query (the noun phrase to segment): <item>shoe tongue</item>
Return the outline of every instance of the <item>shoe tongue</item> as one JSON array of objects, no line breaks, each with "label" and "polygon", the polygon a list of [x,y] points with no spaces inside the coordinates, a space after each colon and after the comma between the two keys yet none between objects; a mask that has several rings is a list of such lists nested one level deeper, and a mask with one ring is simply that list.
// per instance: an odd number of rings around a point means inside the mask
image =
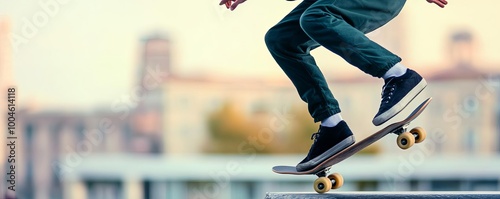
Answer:
[{"label": "shoe tongue", "polygon": [[384,79],[384,83],[387,84],[394,79],[396,78],[394,77],[388,77],[390,78]]},{"label": "shoe tongue", "polygon": [[383,96],[383,92],[384,92],[386,88],[389,84],[394,78],[395,77],[389,77],[391,78],[384,79],[384,84],[382,88],[382,94]]}]

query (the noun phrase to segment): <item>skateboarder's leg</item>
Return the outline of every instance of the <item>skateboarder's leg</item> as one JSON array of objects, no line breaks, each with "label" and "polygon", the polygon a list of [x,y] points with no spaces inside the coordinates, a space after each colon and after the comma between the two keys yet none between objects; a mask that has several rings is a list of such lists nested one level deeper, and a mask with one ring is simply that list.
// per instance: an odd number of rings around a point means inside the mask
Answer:
[{"label": "skateboarder's leg", "polygon": [[[320,45],[311,39],[305,34],[300,26],[300,17],[305,10],[316,1],[305,0],[296,8],[274,27],[270,29],[266,35],[266,43],[273,57],[291,80],[297,89],[301,98],[308,104],[309,112],[316,122],[321,121],[323,126],[323,120],[333,115],[339,115],[340,110],[337,102],[330,91],[323,75],[316,64],[309,52]],[[342,121],[338,121],[334,127],[327,127],[321,126],[319,131],[311,136],[315,141],[306,157],[297,166],[297,170],[305,170],[315,165],[333,154],[354,143],[354,138],[349,128],[346,123]]]},{"label": "skateboarder's leg", "polygon": [[290,79],[296,88],[302,100],[308,104],[308,110],[316,123],[330,116],[340,112],[340,109],[337,101],[332,94],[322,73],[316,64],[314,58],[309,52],[320,45],[308,37],[300,27],[300,17],[306,9],[316,1],[306,0],[302,2],[276,25],[267,32],[265,39],[267,46],[271,54],[281,68]]},{"label": "skateboarder's leg", "polygon": [[348,1],[326,0],[318,0],[305,11],[300,21],[301,26],[308,36],[326,48],[342,57],[348,62],[366,73],[378,78],[385,77],[386,79],[381,106],[373,121],[374,125],[379,125],[391,118],[404,108],[426,85],[425,80],[414,71],[408,70],[400,64],[401,58],[369,39],[365,34],[374,30],[385,24],[395,17],[403,7],[405,0],[382,0],[376,1],[368,0]]},{"label": "skateboarder's leg", "polygon": [[397,63],[401,61],[401,58],[381,46],[364,35],[370,32],[386,23],[394,17],[402,7],[401,1],[389,0],[384,1],[392,1],[386,5],[390,7],[399,4],[399,9],[395,8],[387,8],[387,12],[383,12],[372,7],[381,4],[380,1],[375,1],[371,0],[365,1],[348,1],[326,0],[319,0],[306,10],[301,18],[301,25],[304,31],[314,40],[329,50],[340,56],[350,63],[366,73],[376,77],[382,77],[386,71]]}]

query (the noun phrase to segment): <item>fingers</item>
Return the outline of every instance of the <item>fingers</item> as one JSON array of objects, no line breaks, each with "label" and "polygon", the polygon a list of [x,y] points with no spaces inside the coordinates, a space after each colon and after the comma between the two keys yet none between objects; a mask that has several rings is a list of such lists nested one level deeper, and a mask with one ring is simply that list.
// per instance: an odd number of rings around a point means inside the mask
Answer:
[{"label": "fingers", "polygon": [[[225,3],[226,7],[226,8],[230,9],[232,11],[240,4],[246,1],[246,0],[220,0],[222,1],[218,4],[220,5],[224,5]],[[235,2],[233,3],[232,1],[233,1]]]},{"label": "fingers", "polygon": [[224,5],[225,3],[226,8],[228,8],[229,9],[231,5],[231,0],[220,0],[222,1],[218,4],[220,5]]},{"label": "fingers", "polygon": [[444,8],[447,3],[446,0],[436,0],[433,2],[439,6],[439,7]]},{"label": "fingers", "polygon": [[245,2],[247,0],[237,0],[231,5],[230,9],[232,12],[235,8],[236,10],[236,7],[240,4]]},{"label": "fingers", "polygon": [[447,0],[440,0],[440,1],[443,5],[443,7],[448,4]]},{"label": "fingers", "polygon": [[232,1],[230,0],[220,0],[222,1],[218,4],[220,5],[222,5],[227,4],[225,3]]},{"label": "fingers", "polygon": [[447,0],[427,0],[427,2],[436,4],[437,5],[442,8],[444,8],[447,3],[448,3]]}]

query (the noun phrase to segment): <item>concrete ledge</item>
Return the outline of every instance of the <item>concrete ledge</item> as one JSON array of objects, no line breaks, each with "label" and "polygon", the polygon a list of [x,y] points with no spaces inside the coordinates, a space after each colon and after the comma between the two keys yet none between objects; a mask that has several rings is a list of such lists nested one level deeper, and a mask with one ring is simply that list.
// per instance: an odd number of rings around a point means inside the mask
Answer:
[{"label": "concrete ledge", "polygon": [[390,199],[394,198],[415,199],[432,198],[447,199],[473,199],[496,198],[500,198],[500,192],[336,192],[338,193],[333,192],[324,194],[310,193],[266,193],[266,199],[301,199],[305,198],[310,199],[350,199],[359,198],[382,199]]}]

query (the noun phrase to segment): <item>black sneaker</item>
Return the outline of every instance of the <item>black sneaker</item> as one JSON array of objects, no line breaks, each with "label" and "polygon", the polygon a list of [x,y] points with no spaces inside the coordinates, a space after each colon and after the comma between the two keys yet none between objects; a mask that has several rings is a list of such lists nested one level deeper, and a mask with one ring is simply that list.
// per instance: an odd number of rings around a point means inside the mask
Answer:
[{"label": "black sneaker", "polygon": [[318,132],[313,134],[311,138],[314,142],[310,149],[308,154],[296,167],[297,171],[303,171],[311,169],[316,166],[323,161],[328,158],[351,145],[355,143],[354,137],[351,131],[347,125],[345,121],[342,121],[334,127],[328,127],[320,126]]},{"label": "black sneaker", "polygon": [[407,69],[407,72],[403,76],[397,77],[392,77],[385,80],[385,84],[382,89],[382,98],[380,107],[378,112],[375,116],[372,122],[374,125],[378,126],[384,123],[396,115],[406,107],[427,85],[426,81],[417,73],[411,69]]}]

